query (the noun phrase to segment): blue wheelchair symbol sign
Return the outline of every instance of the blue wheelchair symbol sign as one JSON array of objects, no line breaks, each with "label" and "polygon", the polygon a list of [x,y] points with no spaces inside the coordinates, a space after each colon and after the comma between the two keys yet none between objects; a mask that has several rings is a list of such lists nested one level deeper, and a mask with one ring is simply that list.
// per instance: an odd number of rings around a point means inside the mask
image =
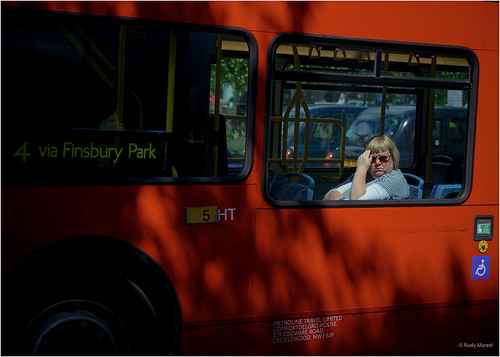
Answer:
[{"label": "blue wheelchair symbol sign", "polygon": [[474,256],[472,262],[472,271],[471,278],[472,280],[485,279],[489,279],[490,263],[490,256]]}]

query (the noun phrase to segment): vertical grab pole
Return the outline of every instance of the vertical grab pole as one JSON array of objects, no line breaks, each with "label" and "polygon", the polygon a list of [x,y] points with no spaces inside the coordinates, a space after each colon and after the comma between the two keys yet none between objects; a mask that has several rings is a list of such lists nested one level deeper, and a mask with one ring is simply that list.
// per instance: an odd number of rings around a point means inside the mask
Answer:
[{"label": "vertical grab pole", "polygon": [[168,76],[167,96],[166,127],[166,132],[173,132],[174,95],[175,81],[176,59],[176,31],[171,29],[170,34],[169,59]]},{"label": "vertical grab pole", "polygon": [[[288,134],[288,128],[289,116],[292,108],[295,106],[294,130],[293,145],[294,149],[292,159],[292,172],[301,171],[304,164],[307,160],[309,143],[308,139],[309,135],[309,124],[310,115],[308,107],[302,91],[301,81],[296,81],[296,90],[289,104],[285,113],[285,119],[282,123],[286,126],[282,129],[284,134]],[[306,127],[304,147],[304,156],[301,167],[297,171],[298,159],[298,149],[300,121],[300,111],[301,105],[304,109],[306,118],[304,119]],[[282,135],[282,158],[284,166],[286,172],[290,172],[286,156],[287,146],[287,135]],[[297,71],[301,70],[299,54],[296,44],[292,44],[292,48],[294,57],[294,65]]]},{"label": "vertical grab pole", "polygon": [[[382,89],[382,95],[381,112],[380,131],[380,135],[383,135],[385,130],[385,120],[386,106],[387,86],[384,85]],[[386,52],[384,58],[384,75],[388,75],[389,56],[389,52]]]},{"label": "vertical grab pole", "polygon": [[[294,96],[296,100],[295,122],[294,131],[294,154],[292,160],[292,171],[302,172],[304,169],[308,159],[309,134],[310,126],[310,114],[308,106],[302,90],[301,81],[298,81],[296,85],[296,92]],[[303,159],[300,166],[298,168],[299,140],[300,118],[300,109],[301,105],[304,109],[305,115],[305,125],[304,148]],[[292,47],[294,56],[294,65],[297,71],[301,71],[300,57],[299,56],[297,45],[293,43]]]},{"label": "vertical grab pole", "polygon": [[[221,77],[221,71],[222,49],[222,38],[221,34],[217,34],[216,45],[216,83],[215,102],[214,125],[214,133],[218,134],[219,130],[220,111],[220,107]],[[214,146],[214,176],[217,177],[218,173],[218,152],[219,148],[216,140]],[[227,140],[225,137],[220,140]]]},{"label": "vertical grab pole", "polygon": [[[431,181],[432,167],[432,152],[433,142],[432,140],[433,132],[434,110],[435,90],[433,89],[429,89],[429,95],[427,119],[427,137],[426,160],[426,171],[425,182],[428,183]],[[430,74],[431,78],[435,78],[436,72],[437,60],[436,56],[432,56],[431,61],[431,72]],[[424,198],[429,196],[430,192],[430,188],[426,184],[425,186]]]}]

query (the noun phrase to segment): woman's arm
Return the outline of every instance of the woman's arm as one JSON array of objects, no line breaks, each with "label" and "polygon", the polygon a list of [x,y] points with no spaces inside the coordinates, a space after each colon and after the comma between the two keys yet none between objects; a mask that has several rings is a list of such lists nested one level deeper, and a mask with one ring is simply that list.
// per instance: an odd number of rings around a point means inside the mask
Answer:
[{"label": "woman's arm", "polygon": [[348,180],[344,183],[337,187],[333,189],[332,189],[326,193],[323,199],[326,200],[339,200],[343,198],[348,199],[351,186],[352,186],[352,182],[348,182],[350,181]]},{"label": "woman's arm", "polygon": [[335,189],[328,191],[324,198],[324,200],[338,200],[344,197],[342,193]]},{"label": "woman's arm", "polygon": [[357,200],[361,197],[366,194],[366,180],[367,172],[370,166],[371,160],[371,154],[370,150],[367,150],[359,156],[357,162],[357,166],[352,185],[350,198],[353,200]]},{"label": "woman's arm", "polygon": [[390,199],[390,197],[387,191],[379,185],[375,183],[375,184],[368,185],[366,189],[366,193],[362,196],[357,199],[359,200],[383,200]]}]

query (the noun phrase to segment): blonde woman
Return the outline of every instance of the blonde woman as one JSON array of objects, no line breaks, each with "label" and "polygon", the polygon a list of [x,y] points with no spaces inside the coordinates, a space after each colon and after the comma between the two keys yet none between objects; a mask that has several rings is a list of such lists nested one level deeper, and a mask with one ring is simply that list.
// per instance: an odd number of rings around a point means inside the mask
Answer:
[{"label": "blonde woman", "polygon": [[409,186],[402,172],[398,169],[400,156],[398,149],[392,140],[386,136],[382,135],[373,137],[365,146],[365,151],[358,157],[356,170],[355,174],[348,179],[338,187],[329,191],[324,198],[326,200],[373,200],[396,199],[407,199],[410,195]]}]

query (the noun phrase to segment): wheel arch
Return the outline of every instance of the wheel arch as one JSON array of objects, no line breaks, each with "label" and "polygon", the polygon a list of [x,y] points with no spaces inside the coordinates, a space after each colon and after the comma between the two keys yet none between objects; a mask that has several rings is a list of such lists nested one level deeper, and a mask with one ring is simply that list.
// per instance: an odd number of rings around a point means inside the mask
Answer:
[{"label": "wheel arch", "polygon": [[[180,304],[173,284],[162,268],[148,255],[130,243],[122,240],[105,236],[84,235],[61,239],[33,251],[12,267],[2,278],[2,342],[2,354],[19,354],[16,348],[16,343],[21,344],[20,337],[35,316],[52,304],[57,304],[64,300],[79,299],[78,294],[84,294],[83,299],[95,300],[114,306],[124,314],[128,308],[132,309],[139,303],[142,310],[146,309],[155,326],[157,335],[164,340],[153,346],[147,346],[145,350],[138,350],[133,344],[129,351],[133,354],[180,354],[182,350],[182,314]],[[133,295],[134,303],[127,306],[128,295]],[[115,286],[115,281],[121,282]]]}]

